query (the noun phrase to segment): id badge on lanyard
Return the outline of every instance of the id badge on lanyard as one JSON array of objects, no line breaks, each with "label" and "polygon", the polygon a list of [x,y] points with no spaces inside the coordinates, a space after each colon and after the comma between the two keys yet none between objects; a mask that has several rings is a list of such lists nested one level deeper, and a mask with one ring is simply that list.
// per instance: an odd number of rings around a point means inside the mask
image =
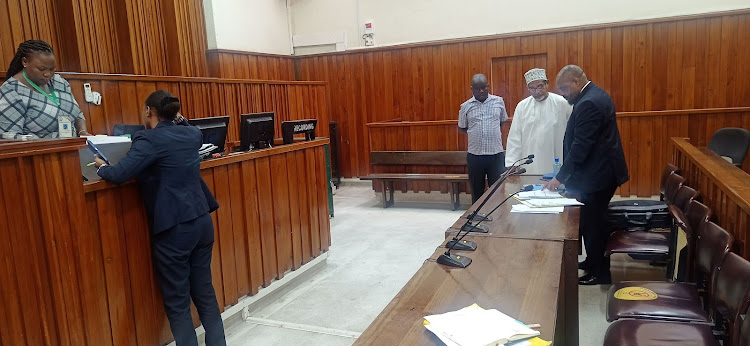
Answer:
[{"label": "id badge on lanyard", "polygon": [[59,138],[72,138],[73,136],[72,122],[71,121],[67,116],[61,116],[59,117],[58,118],[58,128]]}]

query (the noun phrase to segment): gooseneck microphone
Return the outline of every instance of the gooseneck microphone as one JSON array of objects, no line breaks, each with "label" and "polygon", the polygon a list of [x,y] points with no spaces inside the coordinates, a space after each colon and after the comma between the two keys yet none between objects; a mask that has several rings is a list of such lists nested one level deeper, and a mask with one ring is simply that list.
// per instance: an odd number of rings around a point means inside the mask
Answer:
[{"label": "gooseneck microphone", "polygon": [[[490,191],[479,206],[467,217],[467,222],[460,229],[464,231],[488,233],[488,229],[473,224],[474,221],[492,221],[488,213],[481,217],[476,217],[480,209],[488,202],[490,198],[504,182],[509,176],[525,173],[525,169],[523,172],[517,171],[520,166],[529,164],[533,162],[533,154],[515,162],[496,183],[492,187]],[[522,160],[527,160],[518,166],[517,163]]]},{"label": "gooseneck microphone", "polygon": [[[535,156],[534,154],[531,154],[526,157],[517,160],[501,175],[500,184],[510,175],[514,173],[513,169],[519,167],[523,165],[532,163]],[[491,217],[489,217],[489,213],[485,213],[479,214],[478,212],[484,204],[483,202],[479,207],[472,212],[467,218],[471,221],[492,221]],[[525,159],[527,161],[517,166],[517,164]],[[490,195],[497,189],[494,188]],[[500,186],[498,184],[493,186]],[[521,173],[517,174],[522,174],[526,172]]]},{"label": "gooseneck microphone", "polygon": [[[449,266],[464,268],[468,266],[472,261],[472,259],[468,257],[459,255],[453,255],[449,252],[455,248],[457,244],[464,242],[463,238],[470,233],[465,231],[461,237],[454,241],[449,242],[445,245],[452,244],[447,249],[445,253],[441,254],[437,259],[437,263]],[[533,185],[525,185],[522,189],[511,194],[493,209],[490,213],[494,212],[496,210],[512,197],[521,192],[533,190]],[[474,248],[476,249],[476,242],[470,242],[474,244]],[[483,221],[480,221],[476,224],[478,225]]]},{"label": "gooseneck microphone", "polygon": [[[490,231],[487,228],[479,225],[483,220],[479,220],[477,224],[472,223],[471,219],[468,219],[462,226],[452,240],[446,243],[445,247],[455,247],[457,250],[472,251],[476,250],[476,243],[471,241],[460,241],[458,238],[461,232],[477,232],[486,233]],[[488,200],[490,196],[495,192],[502,183],[502,181],[498,181],[498,182],[477,210],[481,209]],[[508,176],[522,174],[526,172],[525,168],[521,167],[504,178],[506,180]],[[498,208],[494,208],[488,215],[495,211]],[[532,161],[530,158],[527,162]]]}]

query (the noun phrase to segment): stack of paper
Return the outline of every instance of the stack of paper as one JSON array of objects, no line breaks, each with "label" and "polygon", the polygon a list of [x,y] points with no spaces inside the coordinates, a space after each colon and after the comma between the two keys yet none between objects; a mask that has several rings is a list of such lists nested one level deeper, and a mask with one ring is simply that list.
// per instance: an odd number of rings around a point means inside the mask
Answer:
[{"label": "stack of paper", "polygon": [[568,198],[550,198],[546,199],[533,199],[523,200],[522,203],[528,206],[533,207],[557,207],[572,206],[583,205],[583,204],[574,199]]},{"label": "stack of paper", "polygon": [[494,309],[485,310],[475,304],[460,310],[437,315],[425,316],[425,327],[432,332],[448,346],[475,346],[504,345],[509,342],[533,338],[541,334],[510,317]]},{"label": "stack of paper", "polygon": [[512,206],[511,213],[533,213],[550,214],[554,214],[561,213],[565,210],[563,206],[555,207],[530,207],[524,204],[517,204]]},{"label": "stack of paper", "polygon": [[521,192],[516,195],[520,200],[537,199],[563,198],[563,196],[559,194],[560,193],[556,191],[542,190],[534,190],[528,191]]}]

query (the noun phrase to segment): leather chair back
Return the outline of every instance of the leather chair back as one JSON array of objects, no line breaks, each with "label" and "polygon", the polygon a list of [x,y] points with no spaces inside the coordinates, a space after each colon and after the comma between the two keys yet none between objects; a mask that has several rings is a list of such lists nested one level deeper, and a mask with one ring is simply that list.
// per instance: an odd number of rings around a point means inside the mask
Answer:
[{"label": "leather chair back", "polygon": [[[680,210],[675,210],[673,214],[676,224],[680,225],[686,233],[687,242],[686,273],[687,274],[685,280],[689,282],[696,282],[695,271],[696,241],[698,233],[707,224],[711,217],[712,213],[710,208],[696,200],[691,200],[683,214]],[[670,212],[677,208],[670,206]]]},{"label": "leather chair back", "polygon": [[[750,301],[750,262],[734,253],[728,253],[724,258],[722,262],[717,269],[716,280],[714,291],[713,306],[718,313],[729,322],[729,328],[730,334],[739,334],[742,323],[742,316],[745,312]],[[720,321],[715,321],[719,326]]]},{"label": "leather chair back", "polygon": [[682,186],[685,181],[683,177],[675,173],[671,173],[667,178],[665,183],[664,192],[664,199],[668,204],[672,204],[676,193],[678,189]]},{"label": "leather chair back", "polygon": [[713,299],[715,286],[718,270],[717,269],[729,252],[733,244],[733,236],[721,227],[714,223],[709,221],[699,230],[696,242],[696,261],[695,259],[696,279],[697,283],[702,287],[703,280],[707,278],[705,285],[708,299],[704,303],[704,307],[708,308],[714,305]]},{"label": "leather chair back", "polygon": [[740,168],[750,147],[750,131],[743,128],[722,128],[714,133],[707,146],[709,149],[720,156],[728,157],[732,159],[732,163]]},{"label": "leather chair back", "polygon": [[683,211],[687,211],[686,210],[690,202],[698,196],[698,192],[694,189],[686,185],[683,185],[678,188],[673,199],[673,204]]},{"label": "leather chair back", "polygon": [[663,196],[665,192],[665,185],[668,177],[673,173],[679,173],[679,167],[673,164],[669,163],[667,163],[661,177],[660,184],[660,192]]}]

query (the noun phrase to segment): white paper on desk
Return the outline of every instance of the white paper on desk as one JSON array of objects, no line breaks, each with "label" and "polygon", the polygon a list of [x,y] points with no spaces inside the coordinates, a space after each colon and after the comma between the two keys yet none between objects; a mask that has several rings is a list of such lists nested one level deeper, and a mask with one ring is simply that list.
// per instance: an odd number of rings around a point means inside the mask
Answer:
[{"label": "white paper on desk", "polygon": [[517,197],[522,200],[533,199],[547,199],[564,198],[559,192],[546,190],[542,190],[525,191],[517,194]]},{"label": "white paper on desk", "polygon": [[523,201],[525,205],[533,207],[554,207],[575,206],[579,206],[584,204],[575,199],[569,198],[556,198],[554,199],[531,199]]},{"label": "white paper on desk", "polygon": [[564,207],[530,207],[526,205],[522,204],[516,204],[512,206],[511,213],[518,213],[541,214],[556,214],[564,212]]},{"label": "white paper on desk", "polygon": [[95,145],[115,143],[131,142],[130,138],[123,136],[103,136],[100,135],[96,136],[81,136],[86,138],[90,141]]},{"label": "white paper on desk", "polygon": [[475,309],[471,307],[443,314],[424,317],[430,324],[425,326],[441,339],[447,338],[450,343],[446,342],[447,345],[475,346],[502,345],[509,340],[520,339],[538,336],[539,332],[529,328],[512,318],[494,309],[485,310],[477,306]]}]

